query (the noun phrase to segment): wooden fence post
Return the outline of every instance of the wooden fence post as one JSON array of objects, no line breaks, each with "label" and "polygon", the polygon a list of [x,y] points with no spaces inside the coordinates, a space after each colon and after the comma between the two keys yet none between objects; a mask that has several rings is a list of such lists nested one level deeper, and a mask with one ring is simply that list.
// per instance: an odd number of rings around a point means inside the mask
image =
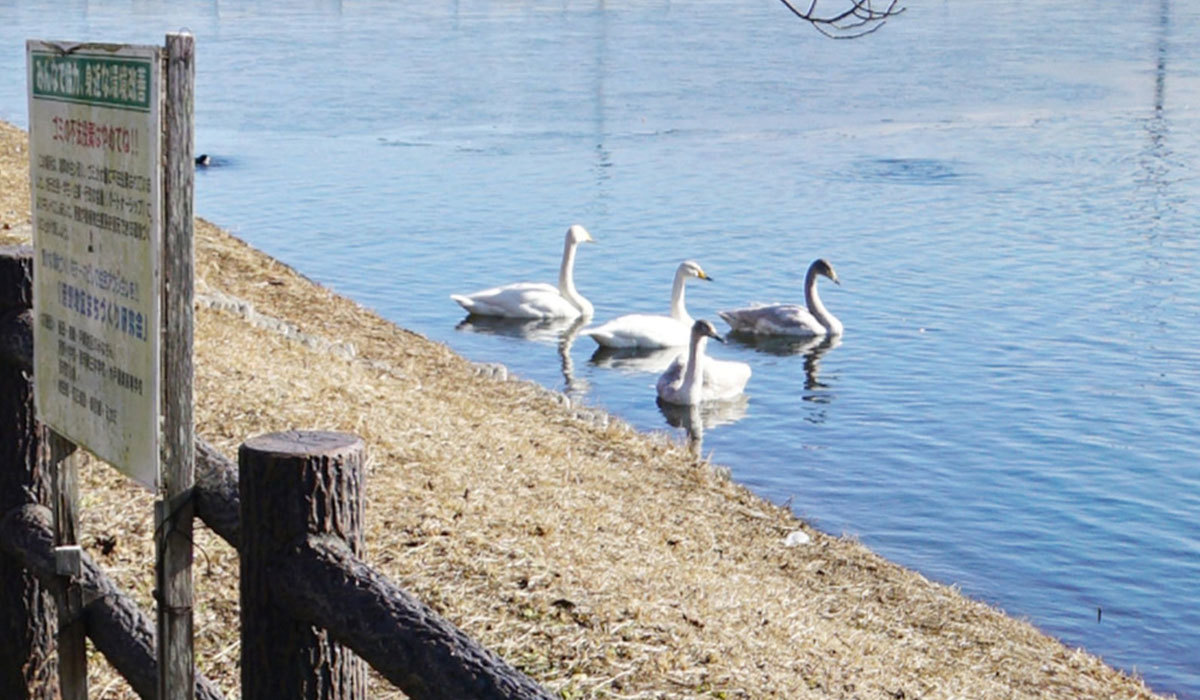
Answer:
[{"label": "wooden fence post", "polygon": [[290,616],[270,595],[271,579],[277,575],[276,561],[303,547],[309,534],[331,535],[343,540],[355,554],[361,554],[363,539],[363,465],[366,451],[362,439],[349,434],[325,432],[283,432],[256,437],[244,443],[239,450],[239,483],[241,522],[240,574],[242,642],[242,700],[316,700],[365,700],[366,670],[364,662],[342,645],[333,641],[327,632]]},{"label": "wooden fence post", "polygon": [[[25,246],[1,246],[0,251],[0,334],[5,335],[0,354],[0,517],[15,508],[31,503],[50,506],[51,478],[38,458],[44,434],[34,420],[32,370],[18,357],[19,327],[31,323],[32,287],[32,248]],[[56,622],[55,605],[50,592],[33,575],[9,557],[0,554],[0,697],[24,700],[47,700],[60,697],[55,660],[56,642]]]}]

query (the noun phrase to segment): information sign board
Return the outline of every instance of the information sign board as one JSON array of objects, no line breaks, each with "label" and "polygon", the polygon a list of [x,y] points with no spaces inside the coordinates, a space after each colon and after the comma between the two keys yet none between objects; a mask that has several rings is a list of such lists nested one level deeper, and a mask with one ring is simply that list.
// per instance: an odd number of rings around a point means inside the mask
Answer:
[{"label": "information sign board", "polygon": [[84,447],[149,488],[158,487],[159,437],[161,176],[161,47],[27,41],[31,184],[33,189],[35,353],[35,402],[40,419],[63,436]]}]

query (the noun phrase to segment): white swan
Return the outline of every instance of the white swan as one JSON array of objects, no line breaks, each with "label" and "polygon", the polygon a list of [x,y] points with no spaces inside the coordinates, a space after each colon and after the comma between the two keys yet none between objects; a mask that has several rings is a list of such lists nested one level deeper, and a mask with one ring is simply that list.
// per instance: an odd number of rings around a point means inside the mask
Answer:
[{"label": "white swan", "polygon": [[831,264],[823,259],[817,259],[808,268],[805,280],[805,292],[806,308],[795,304],[754,305],[750,307],[718,312],[734,331],[765,335],[811,336],[840,336],[843,332],[843,324],[825,308],[819,296],[817,289],[817,275],[823,275],[840,285],[838,277]]},{"label": "white swan", "polygon": [[583,333],[593,338],[600,346],[610,348],[659,348],[684,346],[688,344],[693,320],[685,308],[685,285],[687,280],[692,277],[708,281],[712,280],[696,261],[688,260],[678,265],[674,278],[669,316],[649,314],[629,314],[617,317],[591,329],[585,329]]},{"label": "white swan", "polygon": [[467,295],[452,294],[451,298],[472,314],[513,318],[559,318],[592,317],[593,305],[577,291],[574,284],[573,271],[576,249],[580,243],[594,241],[583,225],[571,225],[566,234],[558,286],[542,283],[524,282],[491,288]]},{"label": "white swan", "polygon": [[719,361],[706,356],[705,347],[708,337],[724,342],[710,321],[700,319],[692,325],[689,349],[686,359],[681,354],[658,379],[656,387],[659,398],[666,403],[681,405],[694,405],[706,401],[718,401],[732,398],[742,393],[751,375],[751,367],[745,363],[729,361]]}]

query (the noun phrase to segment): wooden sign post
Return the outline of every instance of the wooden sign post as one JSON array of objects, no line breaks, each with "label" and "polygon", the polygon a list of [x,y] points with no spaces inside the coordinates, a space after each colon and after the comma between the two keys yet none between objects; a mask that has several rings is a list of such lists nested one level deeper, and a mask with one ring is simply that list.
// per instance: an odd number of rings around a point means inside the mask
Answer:
[{"label": "wooden sign post", "polygon": [[[194,450],[192,402],[193,258],[192,237],[194,40],[188,34],[170,34],[164,47],[28,40],[31,205],[34,231],[34,392],[38,418],[65,441],[52,457],[62,463],[56,494],[59,572],[67,579],[60,614],[72,617],[71,578],[78,575],[79,548],[74,540],[74,462],[57,458],[68,453],[66,441],[85,448],[160,496],[155,512],[160,700],[195,697],[192,641],[192,495]],[[60,673],[64,698],[87,698],[82,635],[60,646]]]},{"label": "wooden sign post", "polygon": [[193,371],[193,208],[194,164],[193,156],[194,40],[190,34],[168,34],[166,43],[167,87],[165,131],[167,157],[164,176],[165,231],[163,251],[163,316],[165,328],[163,354],[164,377],[162,401],[162,500],[156,504],[156,587],[159,592],[158,617],[159,700],[191,700],[194,696],[192,541],[194,468]]}]

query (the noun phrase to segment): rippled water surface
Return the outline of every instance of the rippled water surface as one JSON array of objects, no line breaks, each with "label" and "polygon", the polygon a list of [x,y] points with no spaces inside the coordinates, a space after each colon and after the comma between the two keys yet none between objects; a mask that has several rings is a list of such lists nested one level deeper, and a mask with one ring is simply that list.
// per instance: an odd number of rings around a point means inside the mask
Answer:
[{"label": "rippled water surface", "polygon": [[565,227],[582,222],[598,241],[580,251],[576,280],[603,319],[632,310],[665,312],[675,264],[694,257],[717,281],[689,286],[689,309],[699,318],[753,300],[802,300],[801,277],[813,257],[828,257],[844,283],[822,287],[823,299],[848,327],[843,343],[816,353],[794,344],[733,342],[710,351],[754,366],[746,401],[711,417],[702,448],[758,492],[835,533],[849,532],[885,555],[1021,617],[1180,697],[1200,697],[1200,189],[1200,7],[1184,2],[1008,3],[908,2],[908,12],[871,37],[849,43],[826,40],[769,1],[308,3],[0,2],[0,118],[25,125],[24,38],[160,42],[165,32],[188,28],[198,39],[197,151],[213,154],[217,164],[197,174],[197,211],[316,279],[477,361],[506,363],[513,372],[619,414],[640,428],[681,434],[654,403],[654,375],[594,353],[590,338],[565,345],[500,323],[467,325],[447,294],[523,279],[554,281]]}]

